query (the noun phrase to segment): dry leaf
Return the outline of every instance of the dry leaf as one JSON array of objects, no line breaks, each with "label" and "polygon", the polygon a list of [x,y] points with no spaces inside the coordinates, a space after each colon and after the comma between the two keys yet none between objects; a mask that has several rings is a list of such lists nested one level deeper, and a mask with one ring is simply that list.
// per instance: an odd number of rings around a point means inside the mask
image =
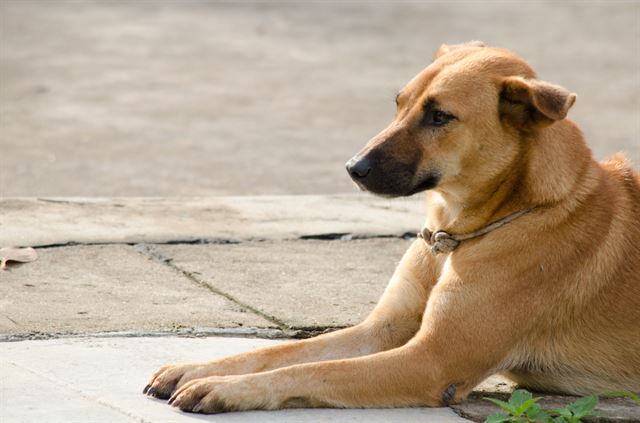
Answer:
[{"label": "dry leaf", "polygon": [[38,256],[36,252],[33,248],[29,247],[22,248],[12,247],[5,247],[0,249],[0,270],[5,270],[7,266],[7,261],[26,262],[31,262],[36,260]]}]

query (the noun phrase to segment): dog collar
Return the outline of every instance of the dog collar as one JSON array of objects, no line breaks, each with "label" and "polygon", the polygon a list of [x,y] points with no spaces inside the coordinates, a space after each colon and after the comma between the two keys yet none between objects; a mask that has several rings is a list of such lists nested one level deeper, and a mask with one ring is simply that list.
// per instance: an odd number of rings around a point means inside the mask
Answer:
[{"label": "dog collar", "polygon": [[484,235],[512,221],[533,210],[533,207],[518,211],[494,222],[476,231],[466,234],[450,234],[442,230],[432,231],[425,227],[417,234],[418,238],[422,238],[430,247],[433,255],[452,252],[463,241],[475,238]]}]

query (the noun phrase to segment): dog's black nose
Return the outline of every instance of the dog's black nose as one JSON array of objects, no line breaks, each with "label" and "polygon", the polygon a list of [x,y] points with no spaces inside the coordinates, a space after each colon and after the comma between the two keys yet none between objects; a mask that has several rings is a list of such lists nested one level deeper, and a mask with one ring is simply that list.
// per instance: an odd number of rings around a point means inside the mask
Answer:
[{"label": "dog's black nose", "polygon": [[353,179],[360,179],[364,178],[371,172],[372,166],[371,160],[366,157],[357,159],[353,158],[346,163],[346,168],[348,172]]}]

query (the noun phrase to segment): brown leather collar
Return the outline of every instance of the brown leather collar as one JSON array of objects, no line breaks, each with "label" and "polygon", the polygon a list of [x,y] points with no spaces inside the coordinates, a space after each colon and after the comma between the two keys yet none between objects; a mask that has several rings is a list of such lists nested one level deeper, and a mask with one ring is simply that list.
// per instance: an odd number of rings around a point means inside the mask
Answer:
[{"label": "brown leather collar", "polygon": [[463,241],[478,237],[488,233],[520,217],[534,209],[533,207],[518,211],[496,221],[491,223],[484,227],[476,231],[466,234],[450,234],[442,230],[431,231],[425,227],[416,235],[423,239],[431,248],[432,253],[435,255],[442,253],[448,253],[453,251]]}]

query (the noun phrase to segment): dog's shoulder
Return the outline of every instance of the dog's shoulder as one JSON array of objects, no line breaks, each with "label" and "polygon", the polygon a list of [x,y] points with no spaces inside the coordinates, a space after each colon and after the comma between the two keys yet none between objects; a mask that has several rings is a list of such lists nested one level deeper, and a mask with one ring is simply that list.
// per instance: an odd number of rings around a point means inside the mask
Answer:
[{"label": "dog's shoulder", "polygon": [[633,197],[636,202],[640,202],[640,172],[634,168],[631,162],[623,153],[620,152],[613,155],[600,163],[600,165],[605,171],[622,184]]}]

